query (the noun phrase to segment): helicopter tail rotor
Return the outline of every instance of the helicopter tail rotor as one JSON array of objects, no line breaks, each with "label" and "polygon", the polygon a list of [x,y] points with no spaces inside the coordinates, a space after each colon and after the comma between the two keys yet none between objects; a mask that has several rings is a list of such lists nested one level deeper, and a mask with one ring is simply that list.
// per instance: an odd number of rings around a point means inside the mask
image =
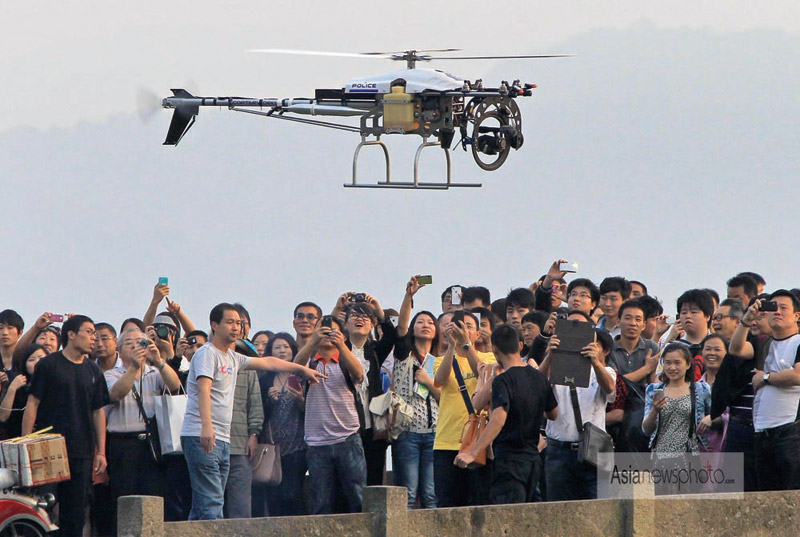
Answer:
[{"label": "helicopter tail rotor", "polygon": [[[162,145],[177,145],[194,123],[196,117],[199,112],[199,105],[176,105],[166,138]],[[184,89],[172,89],[175,98],[194,98],[194,96]]]}]

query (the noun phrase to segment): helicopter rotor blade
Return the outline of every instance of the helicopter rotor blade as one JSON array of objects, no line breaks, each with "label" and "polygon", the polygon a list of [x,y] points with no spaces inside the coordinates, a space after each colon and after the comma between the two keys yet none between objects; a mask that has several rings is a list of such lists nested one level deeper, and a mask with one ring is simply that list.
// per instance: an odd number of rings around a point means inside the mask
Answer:
[{"label": "helicopter rotor blade", "polygon": [[496,56],[472,56],[452,57],[446,56],[438,57],[440,56],[430,57],[429,59],[438,61],[439,60],[472,60],[495,59],[535,59],[550,58],[571,57],[574,55],[564,54],[557,54],[555,55],[518,55]]},{"label": "helicopter rotor blade", "polygon": [[408,54],[412,52],[417,53],[445,52],[459,52],[464,49],[452,48],[448,48],[446,49],[421,49],[401,51],[394,51],[372,52],[364,52],[359,54],[361,54],[373,56],[378,55],[382,55],[391,56],[403,54]]},{"label": "helicopter rotor blade", "polygon": [[298,55],[325,56],[330,57],[353,57],[376,58],[390,58],[391,56],[386,53],[346,53],[322,51],[301,50],[285,49],[251,49],[246,52],[257,53],[277,54]]}]

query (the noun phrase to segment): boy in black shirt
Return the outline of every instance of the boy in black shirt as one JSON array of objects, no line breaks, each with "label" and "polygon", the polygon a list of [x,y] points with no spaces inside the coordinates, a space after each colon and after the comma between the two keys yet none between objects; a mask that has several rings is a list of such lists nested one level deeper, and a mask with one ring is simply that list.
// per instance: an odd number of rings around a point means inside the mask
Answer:
[{"label": "boy in black shirt", "polygon": [[543,413],[550,420],[556,419],[558,414],[556,398],[548,381],[538,370],[523,363],[520,354],[520,339],[518,330],[510,325],[502,325],[493,332],[491,337],[494,355],[505,371],[492,381],[492,411],[488,425],[470,450],[457,456],[454,464],[464,468],[475,459],[475,454],[492,444],[495,456],[490,495],[492,503],[499,504],[531,502],[541,473],[541,459],[538,455],[537,447]]},{"label": "boy in black shirt", "polygon": [[34,372],[31,389],[22,423],[22,435],[30,434],[36,425],[38,429],[53,426],[53,432],[65,436],[71,479],[58,484],[59,524],[62,536],[81,537],[84,525],[87,495],[92,483],[92,472],[100,474],[106,468],[105,451],[105,430],[106,422],[103,407],[110,402],[106,383],[102,371],[88,356],[94,349],[97,338],[93,321],[84,315],[74,315],[65,322],[62,329],[62,340],[63,350],[50,354],[39,361]]}]

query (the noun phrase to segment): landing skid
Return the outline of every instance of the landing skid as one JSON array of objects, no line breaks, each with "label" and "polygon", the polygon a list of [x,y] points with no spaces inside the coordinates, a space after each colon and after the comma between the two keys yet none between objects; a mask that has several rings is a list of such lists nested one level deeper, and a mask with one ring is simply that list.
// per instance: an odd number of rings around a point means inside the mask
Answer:
[{"label": "landing skid", "polygon": [[[455,187],[479,188],[483,185],[479,183],[452,183],[452,176],[451,157],[449,148],[443,148],[446,160],[446,182],[420,182],[419,177],[419,163],[422,152],[426,147],[441,147],[440,142],[429,142],[426,137],[418,148],[414,159],[413,182],[392,182],[391,177],[391,166],[388,148],[378,137],[374,140],[368,140],[362,136],[362,140],[355,149],[353,160],[352,183],[346,183],[342,186],[349,188],[375,188],[433,190],[447,190]],[[357,182],[357,171],[358,159],[361,149],[367,146],[377,146],[382,149],[385,160],[385,180],[372,184],[362,184]]]}]

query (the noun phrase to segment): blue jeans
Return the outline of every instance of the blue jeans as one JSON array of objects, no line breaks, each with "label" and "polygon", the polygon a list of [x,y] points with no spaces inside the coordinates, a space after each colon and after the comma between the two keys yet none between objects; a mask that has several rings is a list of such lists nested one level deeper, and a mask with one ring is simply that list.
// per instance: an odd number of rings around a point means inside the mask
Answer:
[{"label": "blue jeans", "polygon": [[546,501],[583,500],[597,498],[597,469],[589,464],[577,462],[577,451],[566,447],[556,446],[551,443],[546,448],[545,469],[547,496]]},{"label": "blue jeans", "polygon": [[334,500],[334,493],[340,490],[344,495],[348,513],[360,513],[362,509],[362,499],[363,489],[366,484],[366,461],[360,435],[355,433],[343,441],[336,444],[323,446],[309,446],[306,455],[310,478],[310,490],[311,514],[328,514],[333,512]]},{"label": "blue jeans", "polygon": [[433,448],[436,433],[420,433],[404,432],[392,443],[393,465],[395,476],[395,485],[407,487],[408,493],[408,507],[413,508],[419,491],[420,504],[424,508],[433,508],[437,507],[434,483]]},{"label": "blue jeans", "polygon": [[192,488],[192,506],[189,516],[189,520],[210,520],[223,518],[224,492],[229,470],[230,444],[217,439],[212,453],[206,453],[203,449],[199,437],[188,437],[182,436],[181,441],[189,472]]}]

